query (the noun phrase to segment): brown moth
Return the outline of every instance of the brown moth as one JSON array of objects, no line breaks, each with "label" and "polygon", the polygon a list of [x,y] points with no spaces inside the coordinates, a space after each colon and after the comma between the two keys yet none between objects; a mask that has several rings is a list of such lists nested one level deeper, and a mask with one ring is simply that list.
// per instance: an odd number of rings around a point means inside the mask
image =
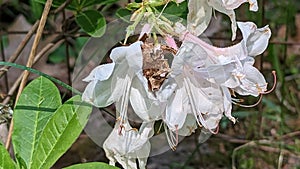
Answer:
[{"label": "brown moth", "polygon": [[170,68],[167,59],[165,59],[163,53],[163,49],[160,47],[155,47],[153,43],[147,41],[146,40],[142,46],[143,60],[143,74],[146,78],[148,81],[148,86],[149,90],[153,92],[158,91],[170,72]]}]

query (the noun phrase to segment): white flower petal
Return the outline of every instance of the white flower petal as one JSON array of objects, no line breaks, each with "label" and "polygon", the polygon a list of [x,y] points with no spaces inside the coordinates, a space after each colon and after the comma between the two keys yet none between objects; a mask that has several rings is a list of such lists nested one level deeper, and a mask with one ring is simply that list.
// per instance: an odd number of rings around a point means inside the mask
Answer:
[{"label": "white flower petal", "polygon": [[197,36],[198,36],[204,32],[208,26],[211,19],[212,13],[212,8],[207,4],[206,0],[189,0],[188,7],[189,12],[187,18],[187,25],[188,31]]},{"label": "white flower petal", "polygon": [[[185,121],[183,125],[178,131],[178,135],[184,136],[188,136],[195,132],[195,131],[197,128],[197,123],[195,118],[193,114],[190,114],[188,113],[185,119]],[[189,111],[184,108],[184,111],[190,112]],[[185,105],[184,107],[190,107]]]},{"label": "white flower petal", "polygon": [[85,78],[84,77],[83,81],[88,82],[95,80],[99,80],[101,81],[106,80],[112,75],[115,65],[115,63],[107,63],[109,64],[105,64],[98,66],[92,70],[90,74]]},{"label": "white flower petal", "polygon": [[110,164],[113,165],[117,162],[121,164],[123,168],[133,169],[137,169],[136,160],[137,158],[139,161],[139,168],[144,169],[146,165],[147,159],[150,153],[150,147],[149,139],[153,134],[153,128],[154,122],[150,123],[143,123],[139,131],[131,127],[128,121],[124,121],[122,130],[120,132],[120,120],[115,125],[114,129],[105,141],[103,145],[107,158],[110,160]]},{"label": "white flower petal", "polygon": [[234,124],[236,123],[236,119],[231,115],[232,108],[231,95],[229,89],[225,87],[222,87],[224,102],[224,113],[227,118],[231,120]]},{"label": "white flower petal", "polygon": [[128,74],[127,76],[123,79],[124,78],[118,78],[117,76],[117,80],[115,88],[112,88],[113,90],[111,95],[109,99],[108,98],[108,102],[116,102],[116,108],[118,113],[119,111],[121,118],[125,117],[127,113],[129,97],[130,95],[131,79]]},{"label": "white flower petal", "polygon": [[174,91],[177,86],[177,85],[173,78],[169,78],[165,80],[160,89],[160,90],[155,93],[156,94],[156,98],[162,103],[167,102],[170,97],[174,92]]},{"label": "white flower petal", "polygon": [[249,6],[250,11],[257,11],[258,9],[258,5],[256,0],[222,0],[222,1],[225,6],[225,8],[233,10],[234,9],[238,8],[242,3],[249,2],[250,6],[250,8]]},{"label": "white flower petal", "polygon": [[262,28],[257,29],[256,25],[254,23],[250,22],[238,22],[238,26],[240,29],[243,35],[243,42],[247,48],[249,57],[250,56],[254,56],[252,57],[259,55],[265,51],[268,45],[269,40],[271,36],[271,31],[268,26],[268,25]]},{"label": "white flower petal", "polygon": [[130,68],[131,68],[136,72],[140,71],[142,68],[143,61],[141,60],[143,59],[142,55],[141,46],[142,42],[138,41],[128,46],[118,47],[113,49],[110,55],[110,58],[117,64],[123,63],[125,59]]},{"label": "white flower petal", "polygon": [[266,91],[267,85],[266,81],[263,75],[254,67],[251,64],[245,63],[244,68],[245,77],[241,79],[241,85],[238,87],[234,89],[238,94],[243,95],[249,95],[256,96],[256,97],[261,93],[265,91]]},{"label": "white flower petal", "polygon": [[82,100],[88,102],[97,107],[106,107],[114,102],[111,100],[109,101],[108,99],[111,95],[111,85],[110,78],[109,80],[103,81],[93,81],[88,84],[85,89],[82,96]]},{"label": "white flower petal", "polygon": [[[185,98],[183,97],[186,97],[185,91],[183,88],[179,88],[181,89],[176,90],[175,96],[171,98],[171,99],[166,109],[166,113],[165,118],[164,120],[167,125],[169,128],[171,130],[175,132],[176,130],[181,129],[186,119],[187,113],[187,112],[183,110],[183,101]],[[186,104],[188,103],[186,102],[185,102]]]},{"label": "white flower petal", "polygon": [[132,107],[134,111],[142,120],[147,122],[161,119],[162,112],[163,112],[165,108],[165,104],[157,104],[156,101],[148,99],[146,93],[141,91],[144,90],[144,89],[132,87],[131,89],[130,96],[130,102]]}]

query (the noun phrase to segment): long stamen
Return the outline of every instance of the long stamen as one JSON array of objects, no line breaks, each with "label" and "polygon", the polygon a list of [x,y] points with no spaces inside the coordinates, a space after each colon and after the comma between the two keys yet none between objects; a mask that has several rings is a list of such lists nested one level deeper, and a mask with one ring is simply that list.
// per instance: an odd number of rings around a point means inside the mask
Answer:
[{"label": "long stamen", "polygon": [[166,133],[166,137],[169,145],[172,150],[175,151],[176,149],[176,144],[174,143],[172,137],[173,139],[173,135],[171,130],[169,130],[169,128],[165,125],[167,124],[164,124],[164,128]]},{"label": "long stamen", "polygon": [[257,106],[261,101],[263,96],[263,95],[261,94],[258,101],[254,104],[250,105],[245,105],[238,103],[234,101],[231,102],[234,104],[242,107],[249,108]]},{"label": "long stamen", "polygon": [[178,125],[175,125],[176,131],[176,139],[175,146],[177,146],[179,141],[178,130]]},{"label": "long stamen", "polygon": [[217,134],[219,131],[219,125],[218,125],[215,131],[212,132],[212,129],[211,132],[213,134]]},{"label": "long stamen", "polygon": [[244,99],[242,99],[232,98],[232,101],[239,102],[239,103],[244,102]]},{"label": "long stamen", "polygon": [[272,72],[274,78],[274,82],[272,88],[268,91],[262,92],[259,94],[268,94],[275,90],[277,84],[277,80],[276,71],[272,71]]}]

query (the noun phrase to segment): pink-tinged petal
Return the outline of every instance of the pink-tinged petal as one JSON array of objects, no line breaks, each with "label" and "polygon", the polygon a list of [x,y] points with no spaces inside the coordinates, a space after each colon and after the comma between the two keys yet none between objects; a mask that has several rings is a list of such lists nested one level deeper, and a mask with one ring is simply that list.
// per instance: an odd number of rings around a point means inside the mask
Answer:
[{"label": "pink-tinged petal", "polygon": [[95,80],[97,80],[101,81],[106,80],[112,75],[115,65],[115,63],[107,63],[109,64],[105,64],[98,66],[92,70],[90,74],[87,77],[83,79],[83,81],[88,82]]},{"label": "pink-tinged petal", "polygon": [[138,39],[140,40],[144,35],[144,34],[149,35],[147,34],[151,33],[152,27],[154,26],[151,26],[151,25],[147,23],[147,24],[144,25],[141,31],[140,35]]},{"label": "pink-tinged petal", "polygon": [[178,48],[176,43],[174,39],[175,38],[170,37],[172,36],[167,35],[165,38],[165,41],[168,46],[174,48],[172,49],[178,50]]},{"label": "pink-tinged petal", "polygon": [[180,3],[186,0],[175,0],[176,3]]}]

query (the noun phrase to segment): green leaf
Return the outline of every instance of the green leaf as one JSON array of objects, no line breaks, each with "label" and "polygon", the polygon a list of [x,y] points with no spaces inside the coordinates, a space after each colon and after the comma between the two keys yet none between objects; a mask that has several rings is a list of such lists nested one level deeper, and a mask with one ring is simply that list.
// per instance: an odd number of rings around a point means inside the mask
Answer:
[{"label": "green leaf", "polygon": [[12,169],[16,168],[15,165],[15,164],[11,158],[9,154],[3,145],[0,144],[0,169]]},{"label": "green leaf", "polygon": [[78,24],[85,32],[94,37],[101,37],[105,32],[106,26],[106,22],[104,16],[99,12],[95,10],[88,10],[86,11],[80,12],[80,13],[76,15],[76,21]]},{"label": "green leaf", "polygon": [[132,14],[130,10],[122,8],[118,9],[116,12],[116,16],[120,18],[126,22],[130,22],[130,18],[131,14]]},{"label": "green leaf", "polygon": [[[176,2],[170,2],[168,6],[164,9],[163,13],[168,15],[172,17],[177,16],[175,17],[186,18],[187,16],[188,11],[187,2],[185,1],[179,4],[174,3]],[[162,6],[158,9],[161,10],[163,9],[163,6]]]},{"label": "green leaf", "polygon": [[53,114],[56,109],[61,105],[61,100],[59,92],[56,86],[49,80],[43,77],[39,77],[26,86],[20,96],[15,108],[13,117],[14,127],[12,138],[15,153],[18,161],[26,164],[27,168],[31,168],[31,163],[33,160],[33,153],[36,148],[38,142],[42,131],[46,124]]},{"label": "green leaf", "polygon": [[36,20],[40,18],[42,14],[43,10],[43,6],[39,3],[34,0],[31,0],[29,1],[31,9],[33,15],[33,19]]},{"label": "green leaf", "polygon": [[112,166],[102,162],[89,162],[91,163],[86,163],[73,165],[65,168],[63,169],[81,169],[85,168],[92,169],[119,169],[118,167]]},{"label": "green leaf", "polygon": [[88,120],[88,116],[89,116],[92,110],[91,106],[89,104],[81,102],[81,97],[77,95],[70,99],[60,107],[57,110],[47,124],[42,134],[38,145],[35,150],[33,158],[34,160],[32,164],[32,168],[36,169],[43,168],[49,168],[58,160],[61,155],[63,155],[77,138],[79,136]]}]

